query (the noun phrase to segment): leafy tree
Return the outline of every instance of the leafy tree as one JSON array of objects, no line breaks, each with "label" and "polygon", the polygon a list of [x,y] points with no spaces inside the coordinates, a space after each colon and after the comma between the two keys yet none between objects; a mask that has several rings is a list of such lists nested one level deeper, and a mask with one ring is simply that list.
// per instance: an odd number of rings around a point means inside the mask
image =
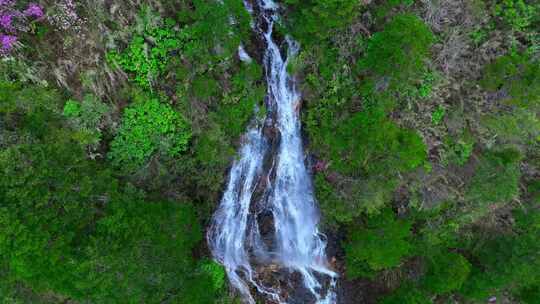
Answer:
[{"label": "leafy tree", "polygon": [[151,98],[147,100],[143,100],[144,96],[137,96],[136,102],[124,111],[121,124],[117,134],[111,144],[111,150],[108,156],[112,161],[115,166],[122,167],[129,171],[137,169],[145,163],[155,152],[173,157],[186,150],[191,136],[191,130],[189,124],[182,115],[174,111],[169,105],[162,103],[157,98]]},{"label": "leafy tree", "polygon": [[61,137],[49,138],[50,143],[34,143],[30,145],[25,144],[11,147],[0,153],[0,166],[2,170],[0,184],[0,255],[8,264],[8,275],[17,280],[25,282],[39,291],[52,290],[65,294],[75,294],[77,278],[75,270],[83,254],[80,249],[88,243],[87,233],[94,226],[94,222],[99,213],[99,206],[110,197],[110,193],[115,191],[116,183],[110,176],[110,172],[99,170],[95,164],[86,161],[83,149],[69,139],[65,140]]},{"label": "leafy tree", "polygon": [[409,240],[411,236],[411,223],[397,218],[391,209],[383,209],[380,214],[369,218],[364,226],[358,227],[354,227],[350,230],[347,241],[344,246],[346,257],[347,276],[352,279],[365,276],[371,277],[374,271],[378,271],[384,269],[398,266],[403,258],[411,252],[412,246]]}]

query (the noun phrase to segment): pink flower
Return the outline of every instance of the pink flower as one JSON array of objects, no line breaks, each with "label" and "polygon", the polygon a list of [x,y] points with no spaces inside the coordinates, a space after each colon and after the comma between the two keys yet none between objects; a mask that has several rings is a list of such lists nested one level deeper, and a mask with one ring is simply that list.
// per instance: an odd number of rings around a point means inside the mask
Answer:
[{"label": "pink flower", "polygon": [[15,36],[10,35],[0,34],[0,53],[8,53],[12,49],[14,45],[17,41],[17,37]]},{"label": "pink flower", "polygon": [[30,17],[40,18],[44,16],[44,14],[43,10],[41,6],[35,3],[31,3],[27,6],[29,7],[23,12],[25,16]]}]

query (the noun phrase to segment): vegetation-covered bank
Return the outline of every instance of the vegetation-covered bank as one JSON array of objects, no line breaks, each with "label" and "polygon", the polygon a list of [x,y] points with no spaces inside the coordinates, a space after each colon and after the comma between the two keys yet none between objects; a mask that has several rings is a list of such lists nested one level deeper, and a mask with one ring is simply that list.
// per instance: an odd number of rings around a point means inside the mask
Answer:
[{"label": "vegetation-covered bank", "polygon": [[[254,113],[264,114],[264,84],[262,67],[254,60],[241,61],[237,54],[240,41],[254,58],[258,57],[248,14],[241,1],[165,0],[127,1],[83,0],[0,1],[0,303],[235,303],[234,293],[228,289],[223,268],[211,261],[204,240],[205,228],[223,190],[223,181],[247,124]],[[540,98],[540,4],[527,0],[414,1],[286,0],[278,33],[291,35],[301,43],[301,52],[288,69],[297,76],[303,95],[303,121],[324,228],[332,238],[333,265],[340,273],[341,303],[537,303],[540,298],[540,148],[539,102]]]},{"label": "vegetation-covered bank", "polygon": [[302,79],[304,102],[303,121],[309,140],[309,151],[315,158],[315,183],[326,229],[335,236],[336,266],[343,273],[342,294],[344,303],[504,303],[537,303],[540,298],[539,289],[538,218],[540,205],[539,172],[539,147],[540,55],[539,50],[540,6],[532,1],[296,1],[290,0],[283,26],[302,43],[302,51],[290,68]]}]

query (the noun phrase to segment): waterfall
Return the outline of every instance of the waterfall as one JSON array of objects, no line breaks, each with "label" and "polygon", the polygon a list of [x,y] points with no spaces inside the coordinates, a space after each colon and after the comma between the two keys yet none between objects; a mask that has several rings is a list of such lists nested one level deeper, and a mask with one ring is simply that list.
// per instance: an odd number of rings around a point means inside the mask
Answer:
[{"label": "waterfall", "polygon": [[[274,24],[278,19],[279,6],[271,0],[254,0],[252,5],[246,2],[246,7],[255,19],[253,27],[265,46],[263,61],[268,87],[266,99],[267,116],[264,121],[254,121],[245,135],[238,157],[234,162],[230,171],[226,188],[219,206],[214,215],[207,236],[209,246],[215,259],[225,267],[230,283],[241,293],[246,303],[255,304],[254,292],[273,303],[332,304],[336,303],[335,289],[337,274],[330,269],[325,252],[326,238],[318,231],[319,213],[313,192],[311,177],[306,167],[302,142],[299,109],[301,97],[297,90],[295,80],[287,71],[288,61],[298,53],[299,45],[288,36],[281,44],[287,50],[282,53],[272,34]],[[240,57],[249,58],[242,47]]]}]

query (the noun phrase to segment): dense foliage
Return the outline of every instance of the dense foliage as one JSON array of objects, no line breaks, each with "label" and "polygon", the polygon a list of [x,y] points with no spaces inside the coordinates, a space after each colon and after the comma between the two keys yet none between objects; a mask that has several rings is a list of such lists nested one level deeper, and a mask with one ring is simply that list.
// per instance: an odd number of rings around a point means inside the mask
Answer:
[{"label": "dense foliage", "polygon": [[[54,1],[0,1],[0,303],[144,303],[219,304],[240,303],[227,288],[225,270],[211,259],[204,241],[204,229],[220,197],[225,176],[248,124],[256,117],[264,117],[265,72],[261,66],[260,44],[251,32],[251,18],[242,0]],[[322,229],[328,236],[331,265],[340,273],[342,303],[361,303],[404,304],[454,303],[472,304],[489,302],[537,304],[540,297],[540,185],[540,118],[539,3],[528,0],[414,1],[282,0],[282,17],[275,25],[275,37],[279,42],[288,34],[300,43],[300,54],[288,60],[303,97],[301,115],[305,137],[306,163],[313,165],[314,185],[322,216]],[[241,61],[237,51],[241,44],[253,60]]]}]

